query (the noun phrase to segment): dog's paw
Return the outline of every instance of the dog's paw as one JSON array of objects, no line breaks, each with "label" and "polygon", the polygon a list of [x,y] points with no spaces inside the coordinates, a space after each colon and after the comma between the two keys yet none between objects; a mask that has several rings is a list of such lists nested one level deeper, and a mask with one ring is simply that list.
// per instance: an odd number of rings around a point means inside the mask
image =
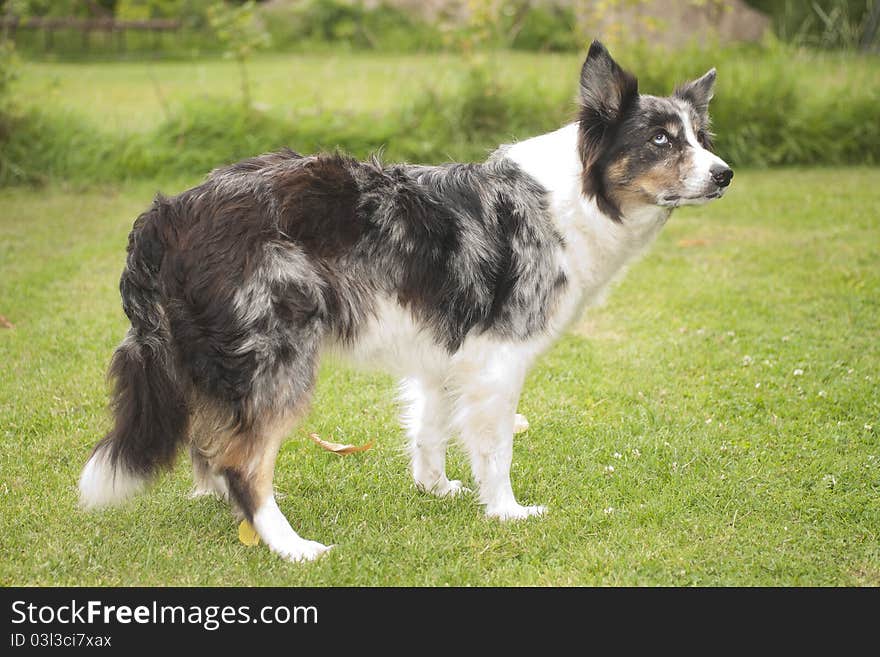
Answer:
[{"label": "dog's paw", "polygon": [[535,505],[530,506],[513,505],[486,508],[487,517],[496,518],[503,521],[514,520],[519,520],[535,516],[540,516],[546,513],[548,507]]},{"label": "dog's paw", "polygon": [[313,561],[333,548],[333,545],[324,545],[315,541],[301,540],[277,547],[272,547],[271,550],[286,560],[297,563]]},{"label": "dog's paw", "polygon": [[442,491],[435,492],[436,495],[443,497],[454,497],[460,494],[472,492],[469,488],[465,487],[460,480],[448,480],[446,485]]},{"label": "dog's paw", "polygon": [[528,420],[523,414],[516,413],[514,418],[514,422],[513,431],[516,434],[524,432],[528,430],[530,425]]},{"label": "dog's paw", "polygon": [[454,497],[460,494],[471,492],[469,488],[465,487],[460,480],[449,480],[445,478],[430,485],[421,484],[417,482],[417,488],[423,492],[434,495],[438,497]]},{"label": "dog's paw", "polygon": [[197,499],[205,497],[211,497],[223,501],[228,501],[228,491],[220,490],[208,487],[195,487],[189,494],[189,499]]}]

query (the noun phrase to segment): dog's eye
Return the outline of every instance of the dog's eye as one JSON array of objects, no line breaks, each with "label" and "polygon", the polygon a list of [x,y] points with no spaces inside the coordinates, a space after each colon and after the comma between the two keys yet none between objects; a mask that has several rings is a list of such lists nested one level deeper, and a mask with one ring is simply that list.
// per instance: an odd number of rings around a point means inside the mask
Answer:
[{"label": "dog's eye", "polygon": [[666,133],[661,131],[657,133],[652,137],[651,141],[654,145],[661,146],[667,145],[669,142],[669,138]]}]

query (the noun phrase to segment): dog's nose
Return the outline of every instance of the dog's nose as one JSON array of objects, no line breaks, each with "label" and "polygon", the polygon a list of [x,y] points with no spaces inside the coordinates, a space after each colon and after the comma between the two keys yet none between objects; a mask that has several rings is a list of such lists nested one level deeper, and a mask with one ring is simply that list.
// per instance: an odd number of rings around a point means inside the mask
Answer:
[{"label": "dog's nose", "polygon": [[714,182],[720,187],[727,187],[730,183],[733,176],[733,171],[730,167],[722,166],[714,167],[709,171]]}]

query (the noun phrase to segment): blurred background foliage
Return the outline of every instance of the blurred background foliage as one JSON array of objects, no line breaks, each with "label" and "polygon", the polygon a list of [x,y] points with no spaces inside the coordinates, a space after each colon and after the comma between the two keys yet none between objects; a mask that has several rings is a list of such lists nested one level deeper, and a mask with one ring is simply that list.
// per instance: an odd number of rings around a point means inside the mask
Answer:
[{"label": "blurred background foliage", "polygon": [[[638,74],[642,91],[665,95],[678,83],[715,65],[719,70],[718,92],[712,108],[718,150],[734,164],[754,166],[880,162],[880,74],[877,47],[880,0],[749,0],[385,0],[271,0],[266,2],[199,0],[0,0],[0,184],[32,184],[56,179],[95,182],[193,174],[245,156],[287,145],[304,152],[339,147],[361,157],[382,148],[387,159],[433,162],[455,159],[482,159],[495,145],[550,130],[573,118],[576,81],[582,55],[592,37],[603,38],[621,63]],[[115,103],[124,96],[137,98],[136,106],[156,108],[137,128],[107,124]],[[203,71],[221,55],[233,61],[197,93],[186,85],[193,70]],[[87,70],[95,93],[83,93],[78,75]],[[347,95],[342,84],[359,90]],[[238,80],[227,90],[225,79]]]},{"label": "blurred background foliage", "polygon": [[[791,45],[830,49],[876,49],[879,13],[876,0],[680,0],[674,3],[651,0],[379,0],[230,0],[218,3],[228,5],[256,4],[260,20],[264,23],[274,49],[287,52],[326,46],[398,52],[429,52],[459,48],[463,42],[477,37],[480,47],[507,48],[544,52],[576,52],[582,47],[585,37],[604,16],[636,18],[622,22],[636,39],[672,28],[682,8],[718,16],[753,9],[764,15],[774,36]],[[129,20],[174,19],[181,25],[171,39],[144,39],[144,44],[127,43],[125,48],[148,50],[157,55],[174,56],[219,50],[210,18],[219,0],[0,0],[0,13],[26,18],[64,17]],[[102,39],[96,30],[86,43],[79,29],[71,27],[67,35],[55,35],[50,48],[38,32],[22,32],[17,35],[18,47],[33,54],[54,54],[90,56],[116,52],[120,46],[112,39]],[[697,35],[677,35],[684,43]]]}]

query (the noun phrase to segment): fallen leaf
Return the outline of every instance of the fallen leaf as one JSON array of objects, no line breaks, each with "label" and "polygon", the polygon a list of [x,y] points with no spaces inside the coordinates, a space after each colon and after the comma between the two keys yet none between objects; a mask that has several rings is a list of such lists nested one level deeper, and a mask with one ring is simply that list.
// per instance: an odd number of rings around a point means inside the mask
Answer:
[{"label": "fallen leaf", "polygon": [[679,247],[684,248],[700,246],[705,246],[709,244],[708,240],[702,239],[681,239],[677,244]]},{"label": "fallen leaf", "polygon": [[0,315],[0,327],[11,329],[15,326],[6,318],[2,315]]},{"label": "fallen leaf", "polygon": [[316,433],[310,433],[309,436],[314,442],[326,450],[330,451],[337,454],[342,455],[365,451],[369,449],[373,446],[373,441],[359,446],[348,444],[342,444],[323,440]]},{"label": "fallen leaf", "polygon": [[241,521],[238,528],[238,536],[241,543],[247,546],[257,546],[260,542],[260,538],[256,531],[247,519]]}]

